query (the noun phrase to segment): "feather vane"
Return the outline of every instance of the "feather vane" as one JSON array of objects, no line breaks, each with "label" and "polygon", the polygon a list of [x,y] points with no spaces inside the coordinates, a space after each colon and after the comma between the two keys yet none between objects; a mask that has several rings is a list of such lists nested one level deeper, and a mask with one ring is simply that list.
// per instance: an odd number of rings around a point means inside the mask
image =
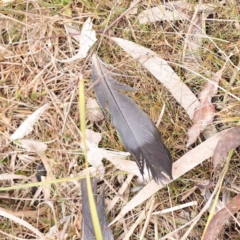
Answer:
[{"label": "feather vane", "polygon": [[172,161],[170,153],[162,141],[159,131],[146,113],[141,110],[131,98],[121,93],[120,91],[127,90],[134,90],[133,88],[117,81],[112,76],[113,74],[104,67],[100,59],[94,54],[92,58],[92,79],[96,96],[105,116],[107,116],[106,110],[106,106],[108,103],[108,110],[111,116],[113,125],[119,133],[125,148],[128,151],[132,154],[142,174],[144,170],[145,165],[155,181],[157,182],[161,179],[166,180],[166,175],[172,178]]},{"label": "feather vane", "polygon": [[[106,226],[110,225],[109,224],[109,222],[105,212],[105,203],[104,198],[105,200],[104,190],[98,197],[97,194],[97,181],[96,177],[91,179],[91,184],[93,192],[95,196],[95,201],[97,209],[98,217],[100,222],[100,226],[102,231],[103,239],[106,240],[114,240],[113,234],[111,228]],[[91,240],[96,239],[96,236],[95,236],[93,223],[90,210],[88,195],[86,180],[87,179],[83,179],[81,182],[82,202],[83,225],[83,232],[84,240]]]}]

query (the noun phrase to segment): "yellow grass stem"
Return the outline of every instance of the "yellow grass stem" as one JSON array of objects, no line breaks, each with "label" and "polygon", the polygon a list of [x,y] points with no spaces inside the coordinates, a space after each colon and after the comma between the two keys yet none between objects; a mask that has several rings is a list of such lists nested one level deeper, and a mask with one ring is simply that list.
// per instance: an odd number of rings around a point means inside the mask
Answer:
[{"label": "yellow grass stem", "polygon": [[[65,182],[67,182],[79,180],[85,178],[84,176],[76,176],[74,177],[70,177],[57,179],[51,180],[47,180],[39,182],[30,183],[24,184],[15,185],[10,187],[4,187],[0,188],[0,191],[5,191],[21,189],[26,188],[34,187],[45,186],[51,184],[55,184]],[[113,173],[109,174],[109,175],[114,176],[120,175],[127,174],[126,172],[118,172],[114,174]],[[105,174],[106,177],[108,174]]]},{"label": "yellow grass stem", "polygon": [[90,210],[94,228],[95,235],[97,240],[103,240],[102,233],[98,216],[96,205],[94,199],[91,183],[89,170],[88,167],[87,151],[86,140],[86,123],[85,118],[86,120],[85,113],[85,104],[84,85],[84,81],[82,77],[83,76],[80,76],[79,85],[79,102],[80,116],[80,120],[82,136],[83,152],[84,152],[86,168],[86,179],[87,185],[88,195]]}]

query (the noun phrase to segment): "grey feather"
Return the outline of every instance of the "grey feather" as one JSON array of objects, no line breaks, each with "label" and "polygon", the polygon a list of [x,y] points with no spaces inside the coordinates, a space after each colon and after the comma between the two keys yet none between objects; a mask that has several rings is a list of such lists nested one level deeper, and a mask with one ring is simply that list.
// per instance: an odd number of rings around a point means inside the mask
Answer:
[{"label": "grey feather", "polygon": [[[82,204],[83,224],[83,232],[84,240],[92,240],[96,239],[90,210],[88,195],[86,180],[87,179],[83,179],[81,182],[82,200]],[[104,197],[105,199],[104,190],[102,193],[99,197],[98,202],[97,199],[97,182],[96,178],[92,178],[94,179],[91,179],[91,183],[97,209],[100,225],[102,231],[102,235],[104,240],[114,240],[113,234],[111,228],[107,227],[109,223],[107,217],[105,213],[105,208]]]},{"label": "grey feather", "polygon": [[106,116],[106,106],[108,102],[109,112],[112,118],[112,122],[114,126],[119,133],[125,148],[128,151],[133,155],[142,174],[143,174],[145,165],[155,181],[157,182],[161,179],[166,179],[162,172],[172,178],[172,161],[170,153],[162,141],[159,131],[146,113],[141,110],[133,100],[119,91],[126,90],[132,90],[134,89],[119,82],[112,78],[112,74],[105,68],[98,57],[94,54],[92,58],[92,80],[94,83],[94,90],[100,105]]}]

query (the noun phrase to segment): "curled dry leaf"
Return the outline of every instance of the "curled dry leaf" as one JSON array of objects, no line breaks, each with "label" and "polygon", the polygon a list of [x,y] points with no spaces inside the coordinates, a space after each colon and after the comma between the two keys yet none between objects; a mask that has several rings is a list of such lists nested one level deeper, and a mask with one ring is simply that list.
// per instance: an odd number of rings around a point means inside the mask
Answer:
[{"label": "curled dry leaf", "polygon": [[213,161],[214,169],[216,169],[217,165],[221,163],[221,162],[230,150],[239,146],[240,144],[240,126],[238,126],[236,127],[231,129],[226,132],[219,141],[216,147],[214,152]]},{"label": "curled dry leaf", "polygon": [[223,226],[227,221],[230,217],[240,210],[240,193],[230,201],[223,209],[216,213],[210,222],[208,227],[205,233],[203,240],[209,240],[216,239],[217,236],[221,230]]},{"label": "curled dry leaf", "polygon": [[98,122],[104,119],[104,116],[102,111],[99,105],[95,99],[91,98],[89,98],[87,102],[86,109],[86,118],[91,121],[94,122]]},{"label": "curled dry leaf", "polygon": [[38,109],[25,120],[11,136],[11,140],[21,139],[22,138],[30,133],[33,129],[33,125],[38,121],[40,117],[49,106],[49,104],[46,104],[44,105]]},{"label": "curled dry leaf", "polygon": [[22,147],[23,148],[28,149],[26,150],[31,151],[37,153],[39,155],[44,154],[45,150],[46,152],[47,146],[45,143],[39,141],[28,139],[22,139],[17,141],[16,140],[16,144]]},{"label": "curled dry leaf", "polygon": [[187,147],[188,147],[195,142],[200,134],[208,125],[212,123],[214,117],[215,109],[214,105],[212,104],[211,99],[217,93],[218,85],[220,79],[225,68],[224,66],[223,68],[216,73],[214,75],[210,82],[208,81],[199,95],[200,103],[201,103],[199,107],[195,109],[193,120],[193,125],[188,131],[188,138]]}]

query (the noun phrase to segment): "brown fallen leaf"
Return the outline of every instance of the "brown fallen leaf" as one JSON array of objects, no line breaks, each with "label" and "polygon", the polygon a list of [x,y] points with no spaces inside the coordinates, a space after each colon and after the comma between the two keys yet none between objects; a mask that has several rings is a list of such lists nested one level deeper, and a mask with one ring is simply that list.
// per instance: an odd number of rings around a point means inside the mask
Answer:
[{"label": "brown fallen leaf", "polygon": [[212,79],[206,83],[203,89],[199,95],[200,105],[195,111],[193,118],[193,125],[188,131],[188,141],[186,146],[188,147],[195,142],[202,131],[204,131],[208,125],[212,123],[214,117],[215,109],[214,105],[211,103],[211,99],[217,92],[219,80],[220,80],[223,72],[225,68],[225,65],[223,68],[213,75]]},{"label": "brown fallen leaf", "polygon": [[234,214],[238,211],[240,210],[240,193],[235,197],[228,203],[226,207],[216,213],[212,219],[205,233],[203,240],[210,240],[215,239],[221,230],[226,221]]},{"label": "brown fallen leaf", "polygon": [[215,149],[213,157],[213,161],[214,169],[216,169],[217,165],[221,163],[224,158],[230,150],[239,146],[240,144],[240,137],[239,139],[240,133],[240,126],[238,126],[236,127],[231,129],[225,133],[219,141]]}]

